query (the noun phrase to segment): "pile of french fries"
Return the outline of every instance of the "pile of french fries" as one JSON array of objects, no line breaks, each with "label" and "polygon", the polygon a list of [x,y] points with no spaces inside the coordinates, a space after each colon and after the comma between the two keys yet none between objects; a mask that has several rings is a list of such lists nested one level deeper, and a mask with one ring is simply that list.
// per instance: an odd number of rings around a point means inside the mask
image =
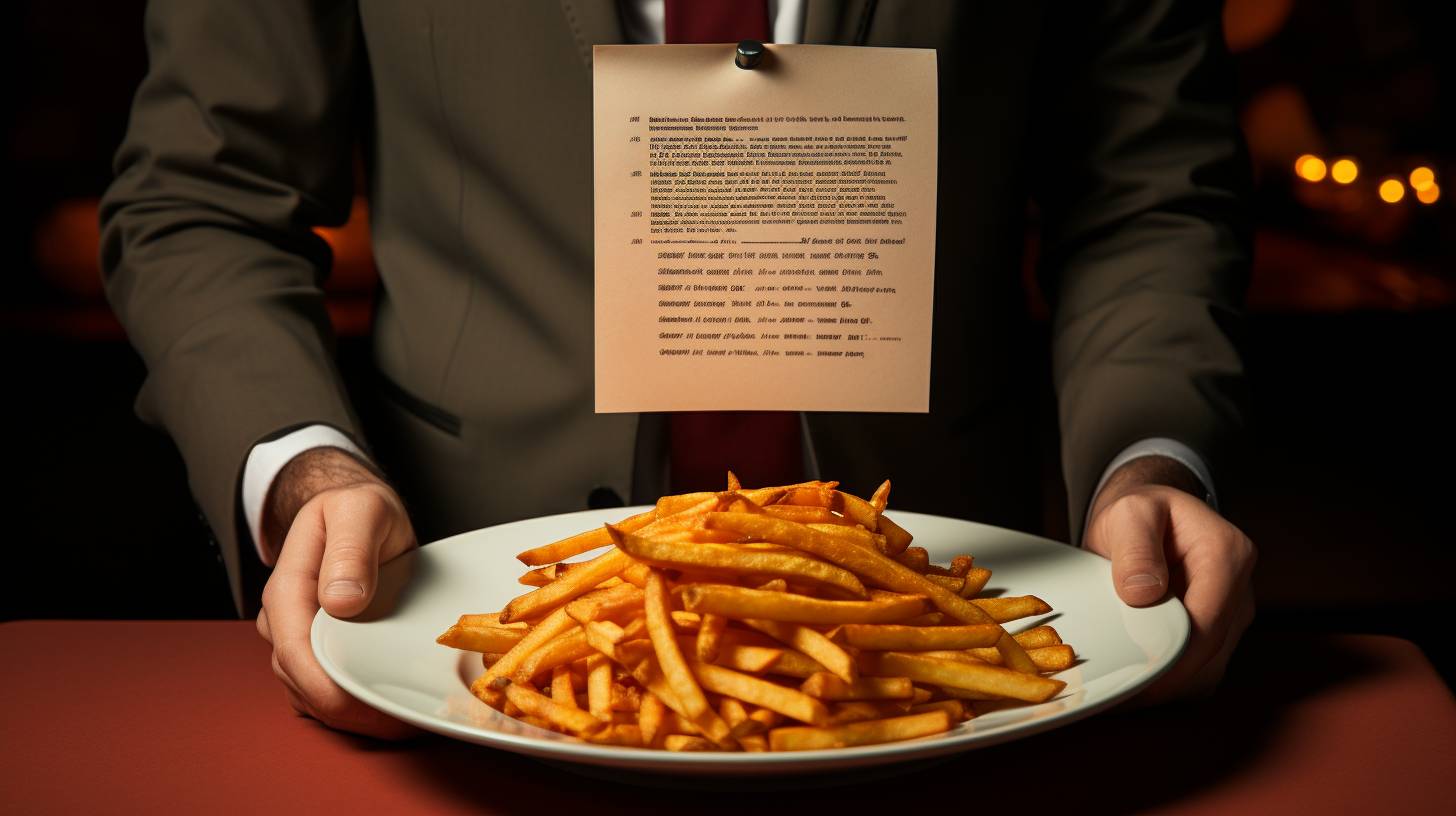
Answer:
[{"label": "pile of french fries", "polygon": [[[1035,596],[979,598],[991,573],[963,554],[942,568],[884,513],[891,485],[887,480],[867,501],[825,481],[745,490],[730,472],[726,491],[664,496],[651,511],[521,553],[528,590],[497,613],[464,615],[436,640],[445,646],[482,653],[485,671],[470,688],[486,704],[525,722],[602,744],[685,751],[775,751],[838,748],[934,735],[987,710],[1048,700],[1063,690],[1064,682],[1045,676],[1073,665],[1074,651],[1047,625],[1011,636],[1002,624],[1052,610]],[[606,553],[577,564],[563,560],[608,545]]]}]

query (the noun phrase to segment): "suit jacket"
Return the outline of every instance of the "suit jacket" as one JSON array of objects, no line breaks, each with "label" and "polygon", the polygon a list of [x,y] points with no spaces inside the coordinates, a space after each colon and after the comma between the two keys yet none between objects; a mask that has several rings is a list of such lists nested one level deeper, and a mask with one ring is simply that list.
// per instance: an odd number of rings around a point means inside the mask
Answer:
[{"label": "suit jacket", "polygon": [[[150,370],[137,402],[140,416],[170,432],[187,463],[191,487],[220,541],[241,607],[255,607],[257,559],[239,545],[238,482],[253,444],[295,426],[326,422],[370,444],[410,504],[422,539],[505,520],[583,508],[594,491],[636,500],[660,492],[661,417],[593,414],[591,45],[623,41],[616,0],[505,3],[474,0],[291,0],[287,2],[152,0],[145,20],[150,61],[103,206],[103,266],[111,301]],[[1150,435],[1177,438],[1217,462],[1239,420],[1237,386],[1242,366],[1226,329],[1246,279],[1247,243],[1240,198],[1244,177],[1217,3],[1160,1],[1095,3],[809,0],[803,42],[934,48],[940,53],[940,183],[931,413],[925,415],[811,414],[808,425],[823,473],[862,491],[894,478],[896,505],[1023,527],[1036,526],[1040,459],[1029,434],[1040,369],[1025,364],[1036,335],[1025,313],[1020,274],[1029,197],[1042,220],[1041,282],[1053,307],[1051,347],[1072,530],[1076,530],[1103,467],[1123,446]],[[353,145],[363,143],[376,263],[382,278],[372,345],[381,385],[367,394],[345,394],[319,289],[331,256],[312,228],[344,222],[353,190]],[[366,434],[354,405],[372,405]]]}]

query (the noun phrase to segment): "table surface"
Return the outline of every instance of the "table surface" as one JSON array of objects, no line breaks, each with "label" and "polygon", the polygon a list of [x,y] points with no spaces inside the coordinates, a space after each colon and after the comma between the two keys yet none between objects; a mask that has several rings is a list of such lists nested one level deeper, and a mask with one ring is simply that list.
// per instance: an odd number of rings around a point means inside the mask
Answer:
[{"label": "table surface", "polygon": [[696,812],[797,811],[849,803],[857,810],[887,810],[911,803],[961,802],[967,805],[1190,813],[1335,812],[1442,813],[1456,766],[1456,700],[1416,646],[1390,637],[1255,631],[1244,641],[1222,690],[1211,699],[1176,707],[1109,712],[1049,733],[885,775],[856,773],[856,785],[837,778],[793,781],[784,790],[739,789],[675,790],[590,778],[516,755],[432,736],[401,743],[383,743],[338,733],[293,714],[269,668],[267,648],[249,622],[14,622],[0,625],[0,811],[13,813],[130,812],[523,812],[554,815],[576,805],[598,816],[680,804]]}]

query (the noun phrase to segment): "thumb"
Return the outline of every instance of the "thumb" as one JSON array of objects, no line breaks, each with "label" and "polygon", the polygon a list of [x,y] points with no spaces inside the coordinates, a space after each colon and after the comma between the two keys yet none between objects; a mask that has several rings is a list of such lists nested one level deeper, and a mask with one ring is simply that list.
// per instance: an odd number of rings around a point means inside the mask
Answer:
[{"label": "thumb", "polygon": [[318,602],[329,614],[339,618],[360,614],[368,606],[376,588],[381,547],[389,536],[395,521],[394,506],[382,492],[372,487],[356,487],[332,491],[322,498],[322,515],[325,534],[325,549],[319,573]]},{"label": "thumb", "polygon": [[1087,548],[1109,558],[1112,563],[1112,579],[1119,598],[1128,605],[1138,607],[1155,604],[1167,594],[1169,578],[1164,546],[1168,527],[1166,509],[1157,498],[1133,495],[1125,497],[1104,509],[1088,531]]}]

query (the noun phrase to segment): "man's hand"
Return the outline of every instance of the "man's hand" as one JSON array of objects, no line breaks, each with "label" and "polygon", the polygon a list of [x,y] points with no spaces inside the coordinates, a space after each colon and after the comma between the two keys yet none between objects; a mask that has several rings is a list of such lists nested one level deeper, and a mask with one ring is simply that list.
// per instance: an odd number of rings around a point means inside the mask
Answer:
[{"label": "man's hand", "polygon": [[1167,458],[1154,456],[1135,459],[1117,470],[1103,487],[1092,508],[1085,543],[1086,548],[1112,560],[1112,577],[1119,597],[1130,606],[1147,606],[1162,600],[1170,590],[1181,598],[1191,618],[1190,643],[1177,665],[1140,697],[1150,702],[1209,693],[1221,678],[1230,655],[1255,614],[1251,577],[1257,554],[1250,539],[1201,500],[1203,486],[1182,464]]},{"label": "man's hand", "polygon": [[259,633],[273,646],[272,665],[293,708],[334,728],[384,738],[400,738],[415,732],[412,728],[357,701],[332,682],[313,656],[309,631],[320,605],[336,618],[357,615],[367,607],[376,588],[379,565],[416,546],[412,528],[400,498],[372,469],[338,448],[317,448],[296,456],[277,476],[264,507],[264,542],[285,542],[263,594],[263,609],[256,620]]}]

